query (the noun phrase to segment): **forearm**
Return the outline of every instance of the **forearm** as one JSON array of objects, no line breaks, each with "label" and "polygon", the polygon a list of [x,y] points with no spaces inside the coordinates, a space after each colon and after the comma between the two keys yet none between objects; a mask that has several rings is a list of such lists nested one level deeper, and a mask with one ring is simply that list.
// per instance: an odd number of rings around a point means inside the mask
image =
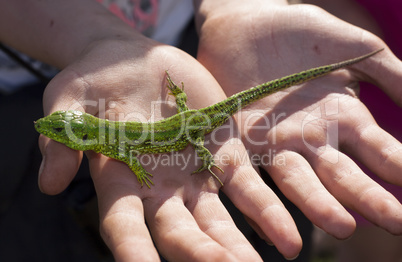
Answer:
[{"label": "forearm", "polygon": [[258,6],[262,6],[266,7],[272,5],[288,5],[288,0],[251,0],[247,1],[243,0],[193,0],[195,8],[195,16],[197,28],[200,32],[201,27],[206,20],[208,18],[216,14],[219,14],[220,12],[225,13],[231,12],[236,13],[236,9],[241,9],[239,10],[250,8],[257,10]]},{"label": "forearm", "polygon": [[62,68],[74,61],[85,48],[93,42],[102,39],[125,38],[123,37],[135,35],[134,31],[113,15],[109,11],[94,0],[72,0],[68,1],[58,0],[48,1],[16,0],[10,1],[4,0],[0,0],[0,41],[17,49],[35,58],[58,67]]}]

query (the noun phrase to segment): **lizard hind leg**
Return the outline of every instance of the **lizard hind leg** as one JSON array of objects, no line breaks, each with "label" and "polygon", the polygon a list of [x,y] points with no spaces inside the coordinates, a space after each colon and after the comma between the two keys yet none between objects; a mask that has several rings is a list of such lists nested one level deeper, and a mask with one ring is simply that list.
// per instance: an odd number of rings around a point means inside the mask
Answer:
[{"label": "lizard hind leg", "polygon": [[178,113],[189,110],[189,109],[186,104],[187,98],[187,96],[184,91],[184,85],[182,82],[182,88],[179,88],[172,80],[168,72],[166,70],[166,75],[167,83],[168,81],[167,87],[170,91],[169,95],[170,94],[174,96],[176,100],[177,109]]},{"label": "lizard hind leg", "polygon": [[214,161],[213,156],[210,152],[203,144],[204,144],[204,140],[202,136],[201,136],[199,137],[198,137],[193,145],[194,148],[198,156],[201,158],[202,162],[202,166],[198,169],[191,173],[198,173],[203,171],[207,169],[216,180],[223,186],[223,182],[220,179],[211,169],[213,167],[217,167],[215,168],[219,169],[223,174],[224,172],[220,167],[216,165]]}]

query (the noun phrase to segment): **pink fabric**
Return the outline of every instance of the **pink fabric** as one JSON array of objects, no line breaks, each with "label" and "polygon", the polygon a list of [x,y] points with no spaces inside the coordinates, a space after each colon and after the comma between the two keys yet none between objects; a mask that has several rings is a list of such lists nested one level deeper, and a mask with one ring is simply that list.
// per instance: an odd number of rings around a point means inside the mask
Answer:
[{"label": "pink fabric", "polygon": [[355,0],[368,10],[381,28],[384,34],[384,37],[387,44],[394,52],[399,58],[402,58],[402,1],[398,0]]},{"label": "pink fabric", "polygon": [[116,0],[95,0],[102,4],[110,10],[114,14],[125,22],[132,27],[143,33],[149,30],[157,25],[159,0],[149,0],[149,10],[143,10],[141,7],[141,0],[120,1]]},{"label": "pink fabric", "polygon": [[[356,0],[369,11],[376,20],[382,30],[384,35],[384,39],[387,44],[395,54],[395,55],[402,59],[402,0]],[[402,141],[402,120],[401,122],[402,110],[396,104],[377,87],[362,82],[360,91],[362,101],[368,108],[375,118],[380,127],[381,127],[400,141]],[[366,168],[362,167],[364,171],[391,193],[400,201],[402,200],[402,188],[384,182]],[[352,213],[356,220],[358,225],[369,225],[369,222],[356,213]],[[395,83],[395,88],[402,88],[402,83]]]}]

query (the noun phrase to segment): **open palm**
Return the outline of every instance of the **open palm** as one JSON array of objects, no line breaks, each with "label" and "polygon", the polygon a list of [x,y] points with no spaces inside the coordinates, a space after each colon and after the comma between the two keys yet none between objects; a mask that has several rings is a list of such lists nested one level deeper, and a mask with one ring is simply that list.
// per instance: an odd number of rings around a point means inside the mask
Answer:
[{"label": "open palm", "polygon": [[[401,144],[378,126],[368,110],[358,99],[358,81],[368,81],[377,84],[400,105],[402,92],[395,84],[402,81],[402,64],[388,49],[350,68],[336,72],[327,77],[278,93],[255,103],[236,116],[241,131],[243,142],[252,153],[260,156],[261,163],[284,194],[300,208],[312,222],[338,238],[345,238],[351,235],[355,227],[355,223],[351,215],[344,209],[343,205],[356,210],[376,224],[395,234],[402,234],[402,209],[400,203],[389,193],[364,174],[348,155],[354,156],[384,180],[402,186],[402,159],[398,154],[402,149]],[[341,21],[317,8],[305,5],[259,8],[257,13],[239,6],[228,17],[218,9],[201,26],[199,59],[217,79],[228,95],[261,83],[313,67],[342,61],[386,46],[382,41],[365,31]]]}]

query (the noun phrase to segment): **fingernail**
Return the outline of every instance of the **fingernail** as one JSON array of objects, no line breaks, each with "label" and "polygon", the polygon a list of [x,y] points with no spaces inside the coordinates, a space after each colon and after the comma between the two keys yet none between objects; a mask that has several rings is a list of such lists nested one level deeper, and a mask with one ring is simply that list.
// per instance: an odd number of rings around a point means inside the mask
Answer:
[{"label": "fingernail", "polygon": [[43,194],[43,191],[41,187],[41,183],[40,183],[43,170],[44,170],[45,162],[45,156],[43,156],[42,159],[38,174],[38,185],[39,189]]},{"label": "fingernail", "polygon": [[295,257],[291,258],[287,258],[285,257],[286,260],[291,261],[296,259],[299,255],[298,253]]}]

